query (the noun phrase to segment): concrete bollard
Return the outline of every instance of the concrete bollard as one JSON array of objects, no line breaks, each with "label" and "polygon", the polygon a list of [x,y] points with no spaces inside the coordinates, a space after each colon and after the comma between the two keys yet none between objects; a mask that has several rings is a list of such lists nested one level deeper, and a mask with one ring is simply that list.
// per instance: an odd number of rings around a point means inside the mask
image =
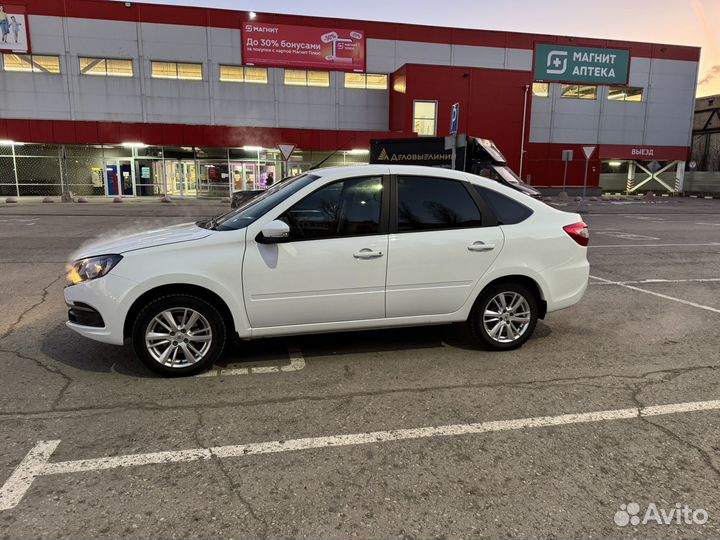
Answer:
[{"label": "concrete bollard", "polygon": [[66,203],[74,202],[74,197],[72,192],[70,191],[64,191],[62,194],[61,198],[61,202]]},{"label": "concrete bollard", "polygon": [[566,191],[562,191],[558,193],[558,199],[561,200],[568,200],[569,197],[567,192]]},{"label": "concrete bollard", "polygon": [[83,196],[82,196],[77,199],[78,204],[79,203],[87,203],[89,202],[87,198]]},{"label": "concrete bollard", "polygon": [[576,208],[576,212],[579,213],[583,213],[588,211],[588,207],[587,202],[586,200],[580,197],[578,197],[579,200]]},{"label": "concrete bollard", "polygon": [[573,199],[577,202],[584,200],[582,198],[582,197],[577,196]]},{"label": "concrete bollard", "polygon": [[124,202],[123,198],[118,196],[119,197],[114,197],[113,202],[114,203],[122,203]]},{"label": "concrete bollard", "polygon": [[598,201],[598,198],[593,196],[592,198],[591,196],[589,200],[594,202]]},{"label": "concrete bollard", "polygon": [[55,202],[53,198],[48,196],[49,197],[45,197],[42,201],[44,203],[53,203]]},{"label": "concrete bollard", "polygon": [[221,202],[224,203],[230,203],[231,201],[230,197],[223,197]]},{"label": "concrete bollard", "polygon": [[17,197],[11,196],[9,197],[7,197],[5,202],[11,204],[17,203],[18,201]]},{"label": "concrete bollard", "polygon": [[168,195],[164,195],[160,200],[161,203],[171,203],[173,202],[171,197]]}]

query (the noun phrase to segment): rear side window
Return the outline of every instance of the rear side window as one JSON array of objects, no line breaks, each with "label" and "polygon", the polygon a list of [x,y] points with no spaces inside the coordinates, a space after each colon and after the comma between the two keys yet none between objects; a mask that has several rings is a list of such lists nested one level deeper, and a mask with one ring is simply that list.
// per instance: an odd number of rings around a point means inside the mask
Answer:
[{"label": "rear side window", "polygon": [[480,227],[482,223],[482,217],[470,194],[461,182],[449,179],[415,176],[398,176],[398,232],[422,231],[429,230]]},{"label": "rear side window", "polygon": [[480,196],[493,211],[498,221],[498,225],[508,225],[520,223],[532,215],[533,211],[527,207],[511,198],[495,191],[478,185],[472,185]]}]

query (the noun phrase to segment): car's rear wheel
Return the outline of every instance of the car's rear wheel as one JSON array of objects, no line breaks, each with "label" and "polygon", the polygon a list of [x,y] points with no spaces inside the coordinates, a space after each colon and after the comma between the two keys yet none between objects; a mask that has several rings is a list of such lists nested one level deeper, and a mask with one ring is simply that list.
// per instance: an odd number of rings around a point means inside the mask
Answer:
[{"label": "car's rear wheel", "polygon": [[199,372],[212,365],[222,352],[226,337],[226,329],[222,316],[212,304],[195,296],[180,294],[174,294],[161,297],[151,301],[138,313],[133,329],[133,342],[136,353],[140,359],[149,369],[162,374],[172,376],[191,375]]},{"label": "car's rear wheel", "polygon": [[468,321],[470,331],[475,341],[487,348],[498,350],[509,350],[518,348],[528,340],[534,331],[538,318],[538,300],[535,294],[525,285],[511,282],[501,282],[490,286],[481,294],[472,311]]}]

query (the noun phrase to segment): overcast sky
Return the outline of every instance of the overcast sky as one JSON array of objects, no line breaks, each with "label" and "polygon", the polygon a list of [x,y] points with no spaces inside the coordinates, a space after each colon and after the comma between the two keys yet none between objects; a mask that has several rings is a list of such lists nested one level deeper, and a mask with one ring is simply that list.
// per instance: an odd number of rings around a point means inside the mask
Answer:
[{"label": "overcast sky", "polygon": [[200,6],[277,13],[284,13],[458,27],[569,35],[700,46],[702,50],[698,96],[720,94],[720,0],[455,0],[451,2],[434,0],[165,0],[152,3]]}]

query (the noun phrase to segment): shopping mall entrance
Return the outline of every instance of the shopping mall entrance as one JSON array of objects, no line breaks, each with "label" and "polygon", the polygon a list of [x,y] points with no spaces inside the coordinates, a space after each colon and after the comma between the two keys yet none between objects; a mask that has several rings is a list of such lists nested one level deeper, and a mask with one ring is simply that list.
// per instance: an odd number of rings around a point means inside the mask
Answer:
[{"label": "shopping mall entrance", "polygon": [[176,196],[180,198],[191,197],[196,197],[198,194],[198,183],[196,163],[195,160],[186,160],[179,159],[175,160],[164,160],[165,174],[165,192],[169,195]]}]

